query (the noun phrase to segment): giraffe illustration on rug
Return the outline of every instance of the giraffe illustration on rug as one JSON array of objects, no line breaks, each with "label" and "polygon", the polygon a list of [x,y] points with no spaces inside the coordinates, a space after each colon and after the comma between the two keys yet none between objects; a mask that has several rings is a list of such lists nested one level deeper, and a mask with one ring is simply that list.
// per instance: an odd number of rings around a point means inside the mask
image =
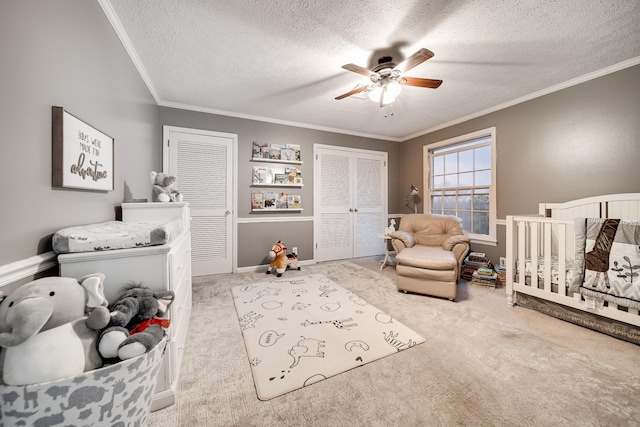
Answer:
[{"label": "giraffe illustration on rug", "polygon": [[300,324],[305,327],[313,325],[328,324],[333,324],[336,328],[349,330],[349,328],[357,326],[357,323],[346,324],[346,322],[353,322],[353,320],[350,316],[350,318],[342,320],[335,320],[317,321],[311,322],[313,321],[305,320],[306,321]]},{"label": "giraffe illustration on rug", "polygon": [[604,279],[607,290],[611,288],[608,275],[610,254],[614,239],[620,220],[621,219],[606,219],[602,225],[598,233],[595,241],[593,250],[585,254],[585,261],[586,269],[597,272],[591,286],[596,287],[600,279],[601,273],[604,273]]}]

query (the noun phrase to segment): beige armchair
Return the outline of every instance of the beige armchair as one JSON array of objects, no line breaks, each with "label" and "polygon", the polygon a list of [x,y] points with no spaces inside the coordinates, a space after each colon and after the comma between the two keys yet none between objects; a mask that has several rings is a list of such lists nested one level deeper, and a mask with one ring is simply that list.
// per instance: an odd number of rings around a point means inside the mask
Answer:
[{"label": "beige armchair", "polygon": [[461,219],[455,216],[420,214],[410,214],[402,217],[399,226],[399,230],[391,234],[393,247],[396,253],[397,286],[398,290],[447,298],[453,301],[457,294],[457,280],[459,276],[462,263],[469,250],[469,237],[463,233]]}]

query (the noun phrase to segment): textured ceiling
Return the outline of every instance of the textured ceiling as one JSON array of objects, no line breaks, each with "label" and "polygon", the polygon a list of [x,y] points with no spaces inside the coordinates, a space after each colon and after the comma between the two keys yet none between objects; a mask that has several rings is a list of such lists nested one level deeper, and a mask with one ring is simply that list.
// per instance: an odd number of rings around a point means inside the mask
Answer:
[{"label": "textured ceiling", "polygon": [[[599,1],[595,0],[471,0],[467,1],[309,0],[98,0],[159,105],[400,141],[602,74],[640,63],[640,0]],[[405,74],[412,76],[444,80],[438,90],[406,86],[392,107],[381,108],[361,94],[338,101],[333,98],[369,81],[367,77],[340,68],[349,62],[371,69],[382,55],[390,55],[397,64],[424,46],[436,55]]]}]

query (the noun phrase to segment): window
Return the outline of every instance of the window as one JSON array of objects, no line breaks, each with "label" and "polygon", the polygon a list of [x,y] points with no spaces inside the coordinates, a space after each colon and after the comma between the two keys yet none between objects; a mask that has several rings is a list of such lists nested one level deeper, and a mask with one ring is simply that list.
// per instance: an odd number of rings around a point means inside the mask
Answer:
[{"label": "window", "polygon": [[426,210],[433,214],[455,215],[462,219],[464,229],[473,240],[496,243],[495,148],[495,128],[491,128],[432,144],[424,147],[426,201]]}]

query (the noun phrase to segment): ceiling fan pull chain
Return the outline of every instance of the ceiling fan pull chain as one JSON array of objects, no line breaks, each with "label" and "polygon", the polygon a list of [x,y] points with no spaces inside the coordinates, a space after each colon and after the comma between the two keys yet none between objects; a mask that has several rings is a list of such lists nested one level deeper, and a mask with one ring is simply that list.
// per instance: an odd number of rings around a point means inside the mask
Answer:
[{"label": "ceiling fan pull chain", "polygon": [[394,116],[393,108],[393,104],[388,104],[390,105],[387,105],[388,109],[390,112],[388,115],[385,111],[384,117],[387,118],[390,114],[390,116]]}]

